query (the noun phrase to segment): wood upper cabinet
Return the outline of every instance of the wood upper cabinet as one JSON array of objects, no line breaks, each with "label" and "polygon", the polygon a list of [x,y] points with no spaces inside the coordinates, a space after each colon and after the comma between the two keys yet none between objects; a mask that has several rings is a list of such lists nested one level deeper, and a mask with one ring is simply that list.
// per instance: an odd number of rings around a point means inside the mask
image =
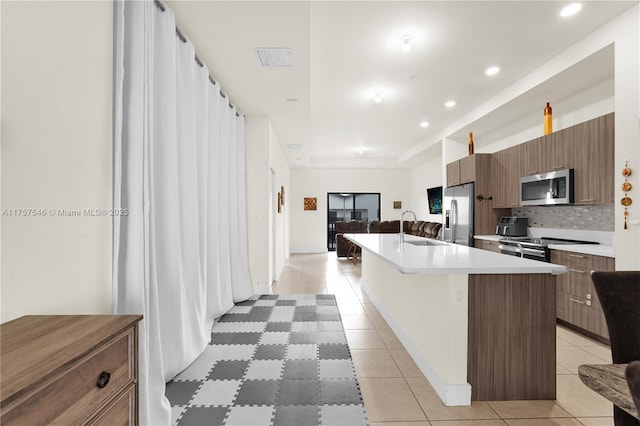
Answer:
[{"label": "wood upper cabinet", "polygon": [[446,165],[446,170],[447,178],[447,182],[446,186],[448,187],[455,186],[460,184],[460,161],[455,161]]},{"label": "wood upper cabinet", "polygon": [[575,162],[574,171],[574,198],[576,204],[609,204],[614,203],[614,112],[573,127],[583,127],[576,130],[572,138],[573,142],[573,153]]},{"label": "wood upper cabinet", "polygon": [[459,172],[460,178],[459,180],[460,184],[464,184],[476,181],[476,165],[479,155],[472,155],[462,159],[458,161],[459,165]]},{"label": "wood upper cabinet", "polygon": [[492,190],[494,199],[493,204],[493,208],[508,208],[519,207],[520,203],[520,180],[524,163],[523,157],[525,148],[524,143],[498,152],[493,154],[492,167]]},{"label": "wood upper cabinet", "polygon": [[448,164],[446,165],[447,177],[447,187],[455,186],[472,182],[475,182],[476,178],[476,163],[479,157],[478,156],[489,154],[474,154]]}]

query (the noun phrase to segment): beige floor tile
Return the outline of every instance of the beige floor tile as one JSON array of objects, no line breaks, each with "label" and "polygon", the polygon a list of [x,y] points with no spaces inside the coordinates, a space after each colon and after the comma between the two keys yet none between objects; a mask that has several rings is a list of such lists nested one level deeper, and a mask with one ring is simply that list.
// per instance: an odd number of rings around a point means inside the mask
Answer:
[{"label": "beige floor tile", "polygon": [[584,364],[601,364],[605,363],[602,359],[588,352],[582,348],[577,346],[557,347],[557,356],[556,363],[572,372],[572,374],[578,374],[578,366]]},{"label": "beige floor tile", "polygon": [[376,329],[374,326],[367,315],[359,315],[341,314],[342,322],[345,330],[351,329],[370,330]]},{"label": "beige floor tile", "polygon": [[359,380],[364,402],[366,412],[370,422],[407,421],[423,421],[427,419],[411,390],[404,379],[396,378],[364,378]]},{"label": "beige floor tile", "polygon": [[608,417],[612,415],[613,409],[612,404],[603,397],[590,389],[582,383],[577,375],[557,375],[557,395],[556,403],[573,417]]},{"label": "beige floor tile", "polygon": [[291,286],[279,285],[277,286],[272,286],[271,292],[274,294],[288,295],[295,294],[301,294],[302,292],[302,287],[300,286]]},{"label": "beige floor tile", "polygon": [[403,377],[401,373],[389,352],[385,350],[351,350],[352,359],[356,369],[357,377],[369,378],[374,377],[382,378],[383,377],[394,377],[399,378]]},{"label": "beige floor tile", "polygon": [[390,330],[390,326],[382,316],[378,314],[368,314],[371,321],[374,325],[376,329],[381,330]]},{"label": "beige floor tile", "polygon": [[433,426],[502,426],[507,425],[503,420],[495,419],[493,420],[463,420],[441,421],[432,421],[431,424]]},{"label": "beige floor tile", "polygon": [[548,401],[502,401],[488,402],[491,407],[502,419],[522,419],[545,418],[571,417],[567,412],[554,403],[554,401]]},{"label": "beige floor tile", "polygon": [[557,337],[556,340],[556,345],[557,347],[564,346],[575,346],[574,344],[570,342],[559,337]]},{"label": "beige floor tile", "polygon": [[388,349],[405,349],[404,347],[395,334],[392,330],[380,329],[378,333]]},{"label": "beige floor tile", "polygon": [[416,378],[406,378],[407,381],[417,400],[431,422],[438,420],[484,420],[499,419],[497,414],[486,402],[473,402],[471,406],[455,406],[453,407],[445,406],[435,391],[426,379]]},{"label": "beige floor tile", "polygon": [[375,330],[345,330],[346,337],[348,342],[348,345],[351,350],[364,349],[386,349],[384,343]]},{"label": "beige floor tile", "polygon": [[303,288],[303,294],[327,294],[326,288],[324,286],[318,285],[304,285]]},{"label": "beige floor tile", "polygon": [[573,344],[579,346],[589,345],[600,344],[600,343],[596,341],[567,328],[560,326],[556,326],[556,335],[560,338]]},{"label": "beige floor tile", "polygon": [[341,315],[359,315],[366,314],[366,312],[363,307],[362,304],[358,304],[354,303],[352,304],[338,304],[338,308],[340,312]]},{"label": "beige floor tile", "polygon": [[510,426],[582,426],[580,422],[572,418],[551,418],[549,419],[510,419],[504,421]]},{"label": "beige floor tile", "polygon": [[350,289],[351,293],[352,294],[336,294],[336,299],[337,303],[343,304],[354,303],[360,303],[360,301],[356,295]]},{"label": "beige floor tile", "polygon": [[370,423],[370,426],[431,426],[431,423],[427,421],[418,421],[416,422],[378,422]]},{"label": "beige floor tile", "polygon": [[589,418],[576,418],[581,423],[586,426],[614,426],[614,422],[613,417],[593,417]]},{"label": "beige floor tile", "polygon": [[606,346],[598,345],[588,345],[586,346],[580,346],[580,348],[600,358],[607,363],[612,363],[612,358],[611,351],[610,347]]},{"label": "beige floor tile", "polygon": [[404,377],[424,378],[422,371],[419,368],[406,350],[400,349],[393,349],[389,351]]},{"label": "beige floor tile", "polygon": [[367,303],[369,304],[363,304],[363,306],[367,314],[374,315],[380,315],[380,313],[375,306],[376,305],[371,304]]},{"label": "beige floor tile", "polygon": [[569,374],[575,374],[563,367],[558,364],[556,364],[556,374],[564,374],[562,375]]}]

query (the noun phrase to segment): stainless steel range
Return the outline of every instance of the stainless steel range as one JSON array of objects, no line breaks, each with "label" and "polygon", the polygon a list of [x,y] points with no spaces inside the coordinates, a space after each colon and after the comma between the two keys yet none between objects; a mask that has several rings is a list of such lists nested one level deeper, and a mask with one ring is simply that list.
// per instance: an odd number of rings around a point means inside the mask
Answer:
[{"label": "stainless steel range", "polygon": [[514,256],[547,262],[550,262],[550,252],[549,245],[561,245],[584,244],[598,244],[600,243],[587,241],[562,239],[547,237],[538,238],[524,237],[507,237],[499,240],[499,248],[501,253]]}]

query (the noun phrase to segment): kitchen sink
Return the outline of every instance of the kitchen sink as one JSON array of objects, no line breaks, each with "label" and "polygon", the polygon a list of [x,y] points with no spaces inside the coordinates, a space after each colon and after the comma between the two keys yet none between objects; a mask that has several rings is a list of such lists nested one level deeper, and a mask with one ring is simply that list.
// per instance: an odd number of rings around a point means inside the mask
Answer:
[{"label": "kitchen sink", "polygon": [[411,244],[417,246],[440,246],[444,244],[442,243],[429,240],[414,240],[412,241],[405,241],[406,243]]}]

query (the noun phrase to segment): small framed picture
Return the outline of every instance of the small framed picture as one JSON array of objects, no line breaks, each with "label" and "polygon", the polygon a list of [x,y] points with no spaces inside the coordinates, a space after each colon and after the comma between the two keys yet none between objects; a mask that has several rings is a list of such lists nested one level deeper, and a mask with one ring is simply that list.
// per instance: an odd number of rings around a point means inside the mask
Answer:
[{"label": "small framed picture", "polygon": [[317,198],[315,197],[305,197],[304,200],[304,210],[317,210]]},{"label": "small framed picture", "polygon": [[401,209],[402,207],[402,202],[400,201],[394,201],[393,204],[393,208],[396,209]]}]

